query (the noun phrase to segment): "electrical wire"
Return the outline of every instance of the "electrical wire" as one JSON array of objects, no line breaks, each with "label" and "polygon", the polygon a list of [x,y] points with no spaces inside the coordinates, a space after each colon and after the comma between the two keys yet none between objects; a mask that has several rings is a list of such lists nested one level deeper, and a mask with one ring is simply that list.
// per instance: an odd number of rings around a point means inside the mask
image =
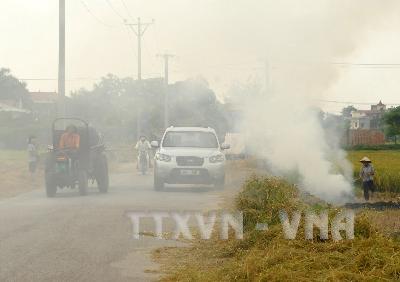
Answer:
[{"label": "electrical wire", "polygon": [[108,0],[105,0],[114,13],[124,21],[126,20],[115,8],[112,3]]},{"label": "electrical wire", "polygon": [[[56,81],[59,79],[55,78],[19,78],[19,80],[24,81]],[[66,81],[82,81],[86,80],[87,81],[93,81],[102,79],[100,78],[82,77],[81,77],[77,77],[77,78],[66,79]]]},{"label": "electrical wire", "polygon": [[400,67],[400,63],[358,63],[340,62],[334,62],[330,64],[336,65],[353,66],[384,66],[382,67],[393,66]]},{"label": "electrical wire", "polygon": [[80,2],[85,9],[96,21],[104,26],[105,26],[109,28],[116,28],[116,26],[112,25],[109,24],[103,21],[93,13],[87,4],[87,3],[82,0],[80,0]]},{"label": "electrical wire", "polygon": [[122,3],[127,13],[128,17],[132,20],[133,20],[133,17],[129,10],[129,9],[125,1],[123,0],[121,0]]},{"label": "electrical wire", "polygon": [[[331,100],[327,100],[317,99],[319,100],[314,100],[316,101],[324,103],[333,103],[337,104],[354,105],[373,105],[376,103],[359,102],[343,101]],[[400,105],[400,103],[386,103],[385,105],[391,106]]]}]

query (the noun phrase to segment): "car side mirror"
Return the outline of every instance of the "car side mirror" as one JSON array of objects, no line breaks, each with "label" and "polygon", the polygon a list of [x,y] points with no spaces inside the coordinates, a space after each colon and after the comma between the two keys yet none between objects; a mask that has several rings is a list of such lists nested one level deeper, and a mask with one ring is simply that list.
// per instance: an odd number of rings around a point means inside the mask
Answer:
[{"label": "car side mirror", "polygon": [[159,146],[159,145],[158,141],[153,141],[152,140],[151,145],[153,148],[158,148]]},{"label": "car side mirror", "polygon": [[222,151],[223,150],[227,150],[230,149],[230,145],[225,143],[224,142],[221,146]]}]

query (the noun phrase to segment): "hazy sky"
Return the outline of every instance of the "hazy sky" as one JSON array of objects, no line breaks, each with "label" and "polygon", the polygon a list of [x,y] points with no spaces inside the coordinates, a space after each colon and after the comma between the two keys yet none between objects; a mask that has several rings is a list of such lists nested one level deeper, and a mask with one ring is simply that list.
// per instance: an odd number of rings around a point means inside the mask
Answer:
[{"label": "hazy sky", "polygon": [[[279,70],[286,59],[292,62],[296,57],[296,67],[312,68],[315,63],[349,62],[356,63],[400,63],[400,18],[397,4],[377,11],[376,6],[364,5],[365,1],[351,1],[359,4],[359,9],[343,0],[299,1],[224,0],[67,0],[66,21],[66,54],[67,91],[90,86],[99,78],[109,72],[121,76],[137,76],[136,36],[122,24],[124,18],[133,21],[140,16],[143,21],[156,21],[146,32],[143,42],[143,78],[161,76],[163,71],[162,61],[155,55],[167,51],[177,56],[171,62],[170,80],[174,81],[200,75],[206,78],[219,97],[223,97],[231,84],[236,81],[244,82],[255,78],[264,79],[264,61],[267,57],[271,64],[270,77],[273,85],[275,77],[274,72]],[[56,78],[58,53],[58,0],[0,0],[0,67],[8,67],[18,78]],[[319,97],[329,100],[364,102],[382,101],[389,103],[400,103],[400,67],[371,67],[330,65],[337,74],[321,93]],[[30,90],[53,91],[58,87],[56,81],[27,81]],[[355,38],[348,50],[339,45],[338,53],[323,44],[330,45]],[[371,25],[362,21],[362,16],[369,16],[373,13],[380,13]],[[337,111],[344,105],[322,103],[323,109]],[[347,20],[351,26],[351,33],[346,30]],[[337,13],[329,14],[333,5]],[[390,1],[371,1],[386,4]],[[360,27],[355,26],[360,18]],[[345,32],[342,38],[340,28]],[[85,7],[90,9],[91,15]]]}]

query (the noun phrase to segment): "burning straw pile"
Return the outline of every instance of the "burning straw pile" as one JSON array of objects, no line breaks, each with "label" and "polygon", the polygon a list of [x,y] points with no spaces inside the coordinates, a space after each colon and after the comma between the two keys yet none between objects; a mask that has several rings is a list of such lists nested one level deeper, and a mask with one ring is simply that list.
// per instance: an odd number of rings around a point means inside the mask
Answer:
[{"label": "burning straw pile", "polygon": [[[304,229],[301,222],[296,238],[290,241],[284,238],[278,212],[283,209],[289,214],[296,210],[312,210],[317,213],[322,210],[328,208],[330,215],[337,213],[336,209],[328,206],[324,207],[320,206],[310,207],[300,201],[295,187],[282,180],[274,178],[263,178],[253,177],[246,184],[236,200],[237,208],[243,211],[245,232],[243,240],[232,239],[221,242],[215,235],[215,240],[197,241],[191,248],[177,249],[168,249],[159,253],[162,261],[164,256],[176,258],[172,266],[170,261],[165,270],[167,274],[163,281],[284,281],[288,280],[307,281],[333,281],[340,280],[359,281],[396,280],[400,279],[400,242],[379,233],[370,223],[368,217],[361,213],[356,215],[355,221],[354,240],[332,241],[330,233],[328,240],[322,240],[317,236],[317,228],[313,240],[304,240]],[[256,230],[255,225],[260,222],[267,222],[270,228],[266,231]]]}]

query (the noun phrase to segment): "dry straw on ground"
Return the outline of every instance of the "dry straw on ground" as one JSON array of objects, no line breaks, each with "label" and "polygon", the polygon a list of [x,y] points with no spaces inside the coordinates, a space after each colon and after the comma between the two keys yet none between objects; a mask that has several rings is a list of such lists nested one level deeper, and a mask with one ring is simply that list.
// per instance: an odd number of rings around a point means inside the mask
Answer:
[{"label": "dry straw on ground", "polygon": [[[154,254],[158,260],[164,263],[166,275],[162,280],[167,281],[325,281],[385,281],[400,280],[400,243],[395,239],[388,237],[377,231],[366,214],[360,213],[356,215],[355,240],[344,240],[336,243],[331,240],[323,241],[318,239],[315,232],[314,240],[308,241],[304,239],[304,232],[301,227],[297,238],[291,241],[284,239],[276,212],[282,208],[289,212],[295,209],[313,209],[317,211],[324,208],[329,208],[332,215],[338,211],[328,206],[318,206],[310,207],[299,201],[295,187],[279,179],[253,177],[246,184],[236,200],[237,207],[243,210],[245,219],[245,235],[244,240],[237,240],[233,239],[225,241],[218,240],[216,233],[213,240],[195,242],[190,248],[173,248],[160,250]],[[256,231],[252,228],[258,220],[269,221],[270,231]]]}]

